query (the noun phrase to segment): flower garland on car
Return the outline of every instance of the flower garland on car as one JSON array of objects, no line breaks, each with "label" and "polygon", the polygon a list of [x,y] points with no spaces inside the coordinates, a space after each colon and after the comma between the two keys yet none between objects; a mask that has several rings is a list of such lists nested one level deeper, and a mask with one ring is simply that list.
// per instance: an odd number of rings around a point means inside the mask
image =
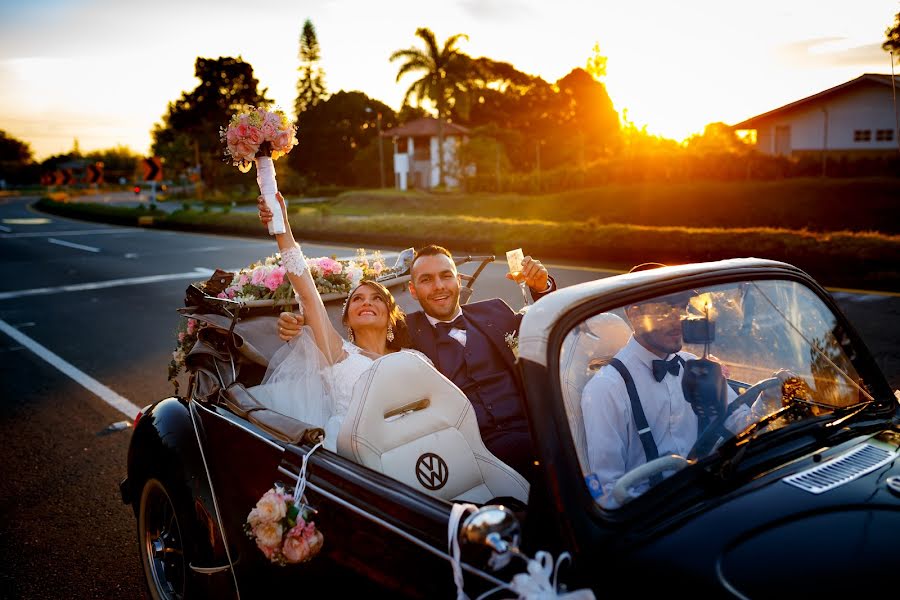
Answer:
[{"label": "flower garland on car", "polygon": [[[359,248],[354,259],[339,259],[332,257],[307,258],[306,262],[320,295],[331,294],[347,294],[362,281],[388,276],[403,269],[405,265],[386,267],[383,256],[377,250],[370,254],[363,248]],[[280,252],[241,269],[233,275],[230,283],[216,297],[245,303],[258,300],[273,300],[276,305],[290,304],[294,297],[294,291],[283,267]],[[195,319],[188,319],[187,323],[181,322],[176,331],[176,345],[168,370],[169,380],[178,392],[177,376],[184,370],[186,356],[197,341],[197,333],[206,325]]]}]

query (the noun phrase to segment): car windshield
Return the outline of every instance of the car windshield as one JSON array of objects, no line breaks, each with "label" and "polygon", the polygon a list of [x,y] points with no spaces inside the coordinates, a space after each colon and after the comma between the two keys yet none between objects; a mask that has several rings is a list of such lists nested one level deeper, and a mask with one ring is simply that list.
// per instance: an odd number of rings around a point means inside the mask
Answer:
[{"label": "car windshield", "polygon": [[567,334],[561,349],[560,364],[563,395],[585,482],[595,499],[605,508],[614,509],[649,490],[661,480],[712,452],[725,440],[745,430],[770,431],[872,400],[852,364],[853,348],[837,317],[810,289],[793,281],[761,280],[734,283],[654,297],[598,314],[581,321]]}]

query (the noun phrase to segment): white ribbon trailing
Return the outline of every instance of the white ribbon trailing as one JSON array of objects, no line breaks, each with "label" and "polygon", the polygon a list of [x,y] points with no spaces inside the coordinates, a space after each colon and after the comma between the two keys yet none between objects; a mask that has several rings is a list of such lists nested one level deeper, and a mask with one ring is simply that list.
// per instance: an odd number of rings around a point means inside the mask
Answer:
[{"label": "white ribbon trailing", "polygon": [[295,506],[301,506],[303,497],[307,483],[307,471],[308,459],[317,449],[323,445],[322,440],[312,447],[310,451],[303,456],[301,467],[296,485],[294,489],[293,499]]},{"label": "white ribbon trailing", "polygon": [[[476,600],[482,600],[502,590],[513,592],[517,600],[596,600],[593,592],[589,589],[558,593],[558,571],[563,561],[571,561],[571,555],[567,552],[562,553],[554,563],[551,553],[539,550],[533,560],[521,554],[516,555],[527,561],[526,572],[514,575],[511,583],[495,587],[479,596]],[[451,564],[457,591],[457,600],[469,600],[464,590],[464,582],[461,564],[458,531],[460,522],[468,514],[478,509],[475,505],[453,503],[448,526],[448,551],[451,557]]]}]

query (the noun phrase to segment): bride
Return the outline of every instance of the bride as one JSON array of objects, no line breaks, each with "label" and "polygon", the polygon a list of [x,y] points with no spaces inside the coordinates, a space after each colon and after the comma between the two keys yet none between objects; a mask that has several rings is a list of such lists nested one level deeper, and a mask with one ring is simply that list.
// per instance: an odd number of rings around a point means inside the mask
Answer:
[{"label": "bride", "polygon": [[354,384],[376,359],[386,354],[400,350],[405,331],[404,314],[386,287],[374,281],[362,281],[349,294],[342,312],[342,323],[347,329],[348,340],[344,340],[332,325],[299,246],[295,241],[285,212],[283,196],[276,194],[284,217],[286,233],[275,235],[287,275],[298,297],[305,324],[303,333],[273,355],[262,384],[253,390],[256,397],[269,408],[325,430],[325,447],[333,451],[342,420],[348,411]]}]

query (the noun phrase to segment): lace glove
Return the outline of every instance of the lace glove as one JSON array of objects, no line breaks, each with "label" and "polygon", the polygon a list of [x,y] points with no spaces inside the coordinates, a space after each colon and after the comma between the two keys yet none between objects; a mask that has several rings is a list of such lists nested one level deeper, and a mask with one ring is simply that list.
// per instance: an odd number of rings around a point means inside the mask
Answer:
[{"label": "lace glove", "polygon": [[288,272],[301,277],[307,269],[306,260],[299,246],[293,246],[293,247],[281,250],[282,264]]}]

